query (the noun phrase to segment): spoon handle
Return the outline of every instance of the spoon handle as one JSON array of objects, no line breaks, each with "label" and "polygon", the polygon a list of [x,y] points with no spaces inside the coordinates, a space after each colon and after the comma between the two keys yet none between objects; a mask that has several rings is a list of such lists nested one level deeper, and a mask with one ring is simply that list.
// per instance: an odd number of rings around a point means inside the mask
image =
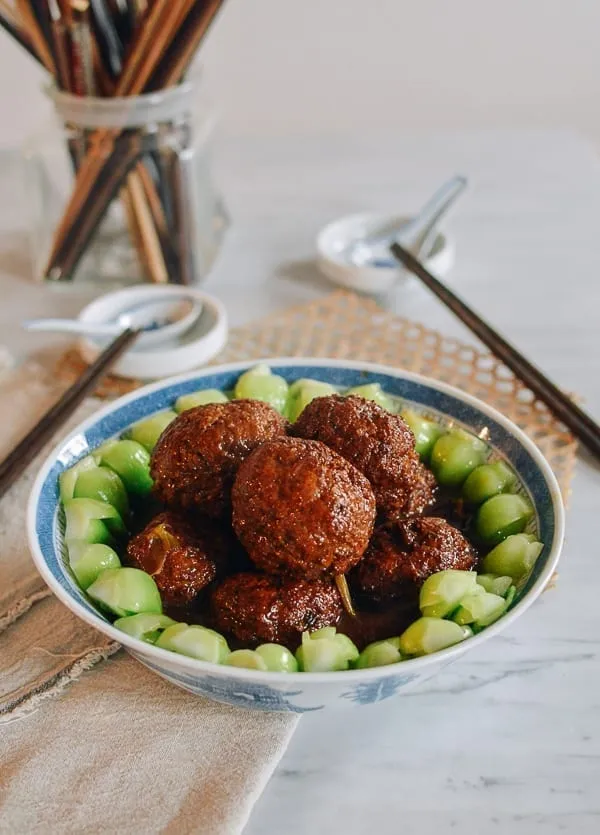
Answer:
[{"label": "spoon handle", "polygon": [[78,405],[95,386],[99,378],[113,365],[139,334],[139,331],[127,329],[113,340],[110,344],[72,385],[66,390],[58,401],[47,411],[33,428],[0,464],[0,499],[56,431],[73,412]]},{"label": "spoon handle", "polygon": [[380,261],[389,261],[389,246],[395,240],[417,258],[423,251],[427,256],[438,232],[438,222],[447,211],[467,185],[466,177],[458,175],[443,183],[416,215],[410,219],[399,224],[398,219],[394,218],[364,240],[354,244],[353,251],[371,249],[370,255],[376,254]]},{"label": "spoon handle", "polygon": [[461,192],[466,188],[467,180],[464,176],[455,176],[443,184],[432,196],[417,215],[402,229],[397,237],[398,242],[405,248],[409,249],[417,258],[424,249],[426,243],[432,235],[436,233],[438,221],[445,213]]},{"label": "spoon handle", "polygon": [[60,332],[82,334],[92,334],[110,336],[115,336],[125,329],[119,325],[108,323],[93,323],[83,322],[76,320],[41,318],[37,319],[27,320],[22,323],[25,329],[31,331]]}]

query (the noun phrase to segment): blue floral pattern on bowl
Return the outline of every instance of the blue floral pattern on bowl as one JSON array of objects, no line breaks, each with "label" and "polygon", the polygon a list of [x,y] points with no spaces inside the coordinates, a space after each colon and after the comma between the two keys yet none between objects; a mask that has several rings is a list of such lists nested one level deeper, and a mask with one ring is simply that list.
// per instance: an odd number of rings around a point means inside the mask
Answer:
[{"label": "blue floral pattern on bowl", "polygon": [[[266,711],[273,711],[303,713],[322,709],[323,705],[311,707],[303,707],[292,702],[291,698],[302,694],[302,690],[292,690],[284,693],[266,684],[257,682],[232,682],[213,675],[199,676],[170,673],[169,679],[175,682],[188,691],[228,704],[239,707],[248,707]],[[162,674],[161,668],[145,659],[137,657],[148,667]]]},{"label": "blue floral pattern on bowl", "polygon": [[405,686],[415,680],[415,676],[411,675],[396,675],[379,678],[373,681],[358,685],[351,690],[343,694],[342,697],[360,705],[371,704],[387,699],[395,695]]},{"label": "blue floral pattern on bowl", "polygon": [[63,470],[108,439],[119,435],[135,422],[172,405],[176,398],[202,388],[232,389],[240,373],[249,366],[244,364],[215,368],[149,386],[110,405],[84,423],[52,453],[39,475],[30,500],[28,523],[30,543],[35,562],[46,581],[61,600],[87,622],[124,644],[142,663],[182,688],[229,704],[263,710],[305,712],[332,706],[365,705],[387,699],[431,676],[433,671],[494,634],[515,618],[537,597],[554,570],[563,537],[563,513],[558,486],[548,466],[532,443],[526,439],[518,429],[491,408],[453,388],[410,374],[378,366],[329,360],[284,360],[271,361],[273,371],[291,381],[303,377],[317,378],[342,388],[378,382],[387,393],[409,402],[411,406],[443,421],[450,420],[477,434],[487,426],[493,454],[507,460],[519,476],[521,487],[529,496],[537,513],[532,526],[545,547],[515,607],[496,624],[459,646],[431,656],[381,668],[324,674],[289,674],[265,673],[211,665],[161,650],[118,632],[93,606],[74,581],[65,560],[59,512],[58,477]]}]

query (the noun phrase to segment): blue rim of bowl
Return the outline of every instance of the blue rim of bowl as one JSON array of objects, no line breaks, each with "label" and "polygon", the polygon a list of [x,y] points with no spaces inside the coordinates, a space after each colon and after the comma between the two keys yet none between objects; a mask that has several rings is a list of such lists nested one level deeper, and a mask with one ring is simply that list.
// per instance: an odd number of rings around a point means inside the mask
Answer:
[{"label": "blue rim of bowl", "polygon": [[[518,618],[541,594],[556,568],[564,538],[564,509],[559,486],[549,464],[535,445],[517,426],[492,407],[450,385],[413,373],[378,364],[308,357],[304,358],[271,358],[227,364],[185,374],[143,387],[102,408],[81,424],[55,447],[42,466],[31,491],[27,511],[27,532],[33,560],[40,574],[56,596],[81,619],[134,652],[199,673],[218,673],[228,678],[269,683],[331,683],[344,681],[355,683],[395,673],[399,666],[408,674],[438,663],[449,661],[500,633]],[[502,450],[509,446],[515,453],[507,456],[531,495],[537,512],[541,503],[546,512],[538,520],[540,536],[545,538],[541,558],[518,603],[496,623],[464,642],[433,654],[382,667],[323,673],[273,673],[213,664],[173,653],[127,635],[114,627],[95,610],[65,571],[60,554],[58,523],[58,475],[78,457],[108,438],[122,432],[137,420],[170,406],[178,396],[205,387],[230,388],[240,372],[259,363],[267,362],[274,372],[295,379],[328,370],[328,382],[342,386],[380,382],[384,388],[394,381],[392,394],[420,404],[417,392],[427,390],[428,398],[424,408],[438,411],[456,421],[472,427],[485,415],[485,423],[490,429],[492,447]],[[542,482],[531,483],[537,471],[543,476]],[[150,410],[142,408],[150,399],[153,403]],[[364,376],[356,380],[357,371]]]}]

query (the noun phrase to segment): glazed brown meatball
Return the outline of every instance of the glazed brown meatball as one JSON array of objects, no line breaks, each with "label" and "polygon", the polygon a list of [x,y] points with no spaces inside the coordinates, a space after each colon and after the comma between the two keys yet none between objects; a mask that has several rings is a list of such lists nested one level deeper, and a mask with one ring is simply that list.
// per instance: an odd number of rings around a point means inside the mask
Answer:
[{"label": "glazed brown meatball", "polygon": [[321,441],[355,466],[370,481],[375,494],[379,513],[388,518],[401,518],[422,513],[434,500],[435,480],[432,475],[421,463],[416,452],[414,435],[401,417],[390,413],[372,401],[356,396],[331,395],[315,399],[308,404],[291,430],[294,435]]},{"label": "glazed brown meatball", "polygon": [[380,528],[375,534],[365,555],[352,576],[353,586],[366,596],[377,602],[385,602],[416,593],[417,588],[432,574],[445,569],[472,570],[477,560],[471,546],[460,531],[441,518],[431,517],[421,517],[389,527]]},{"label": "glazed brown meatball", "polygon": [[391,521],[396,520],[408,519],[423,514],[425,510],[433,504],[437,490],[437,482],[432,472],[424,466],[416,452],[411,452],[399,461],[393,487],[391,481],[379,506],[383,517]]},{"label": "glazed brown meatball", "polygon": [[373,530],[376,511],[373,492],[367,480],[358,470],[337,454],[319,442],[293,438],[284,438],[268,442],[257,448],[241,465],[234,484],[232,495],[234,529],[253,562],[261,569],[272,574],[283,573],[312,580],[324,574],[335,575],[344,574],[358,562],[366,549]]},{"label": "glazed brown meatball", "polygon": [[183,412],[163,432],[153,452],[151,462],[151,474],[154,481],[154,492],[166,505],[175,509],[194,509],[214,517],[226,515],[230,507],[230,490],[238,467],[254,448],[265,441],[285,433],[286,422],[270,405],[259,401],[239,400],[228,403],[207,404]]},{"label": "glazed brown meatball", "polygon": [[336,624],[342,615],[343,607],[337,588],[330,580],[318,580],[288,579],[250,573],[241,573],[228,578],[213,591],[211,600],[214,626],[217,630],[231,634],[244,643],[274,642],[284,644],[293,650],[299,645],[302,632]]},{"label": "glazed brown meatball", "polygon": [[157,584],[163,603],[166,607],[177,607],[188,606],[194,602],[202,590],[218,576],[224,576],[230,557],[232,536],[228,536],[227,532],[210,523],[203,524],[202,528],[194,526],[174,512],[164,512],[155,517],[143,530],[129,541],[127,548],[127,565],[139,568],[152,576]]}]

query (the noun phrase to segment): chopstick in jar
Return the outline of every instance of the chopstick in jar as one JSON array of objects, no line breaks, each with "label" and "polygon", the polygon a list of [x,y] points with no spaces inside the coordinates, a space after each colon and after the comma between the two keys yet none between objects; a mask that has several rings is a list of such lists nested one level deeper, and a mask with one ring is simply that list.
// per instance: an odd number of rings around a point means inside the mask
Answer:
[{"label": "chopstick in jar", "polygon": [[160,239],[155,225],[153,216],[148,203],[141,179],[137,171],[128,175],[127,182],[127,190],[132,203],[133,211],[136,219],[142,244],[141,263],[146,266],[149,276],[154,283],[167,283],[169,279],[169,270],[163,252]]},{"label": "chopstick in jar", "polygon": [[170,0],[156,0],[146,18],[144,27],[140,30],[138,36],[133,43],[116,88],[116,95],[137,95],[143,91],[157,64],[170,42],[174,38],[177,27],[183,16],[188,14],[189,10],[196,4],[197,0],[182,0],[178,3],[174,3]]},{"label": "chopstick in jar", "polygon": [[53,58],[48,44],[45,40],[31,7],[27,0],[16,0],[16,6],[21,22],[22,30],[30,42],[34,51],[39,57],[42,63],[51,74],[55,76],[55,68]]},{"label": "chopstick in jar", "polygon": [[[136,171],[139,176],[160,242],[165,261],[173,274],[177,273],[179,266],[179,258],[171,240],[171,234],[167,214],[169,194],[159,195],[153,178],[143,160],[139,162]],[[158,176],[162,177],[162,170],[158,170]]]},{"label": "chopstick in jar", "polygon": [[149,3],[145,0],[128,0],[128,4],[131,10],[131,14],[135,16],[135,22],[137,28],[139,26],[143,17],[147,12],[149,7]]},{"label": "chopstick in jar", "polygon": [[126,0],[106,0],[110,13],[121,42],[125,44],[130,40],[132,29],[132,22],[129,12],[129,8]]},{"label": "chopstick in jar", "polygon": [[45,43],[51,56],[53,69],[56,74],[56,56],[54,49],[51,21],[51,16],[47,0],[29,0],[29,6],[33,17],[36,23],[41,36]]},{"label": "chopstick in jar", "polygon": [[72,88],[70,54],[70,43],[68,30],[63,15],[62,10],[57,0],[49,0],[48,5],[51,18],[51,35],[53,42],[56,66],[56,80],[58,88],[64,91],[70,92]]},{"label": "chopstick in jar", "polygon": [[71,0],[71,21],[70,25],[73,87],[73,92],[80,96],[95,96],[97,92],[96,78],[94,67],[90,10],[89,0]]},{"label": "chopstick in jar", "polygon": [[151,88],[167,87],[179,83],[189,68],[197,51],[199,46],[223,4],[224,0],[210,0],[206,3],[200,3],[195,6],[182,24],[180,30],[164,55],[151,80],[150,84]]},{"label": "chopstick in jar", "polygon": [[106,75],[110,77],[111,83],[109,93],[113,91],[116,80],[122,72],[122,56],[124,47],[119,38],[104,0],[90,0],[91,14],[91,21],[100,62]]}]

